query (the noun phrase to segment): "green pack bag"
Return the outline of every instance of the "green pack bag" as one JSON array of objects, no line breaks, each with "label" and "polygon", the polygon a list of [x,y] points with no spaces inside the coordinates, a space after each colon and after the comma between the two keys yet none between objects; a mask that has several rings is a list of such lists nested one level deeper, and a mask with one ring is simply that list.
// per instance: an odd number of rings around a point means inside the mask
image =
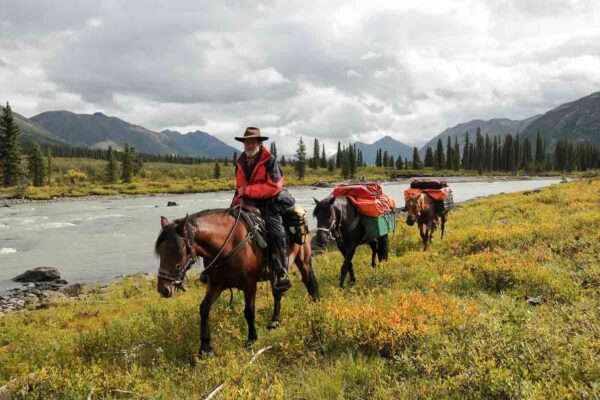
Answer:
[{"label": "green pack bag", "polygon": [[378,217],[374,217],[362,216],[361,221],[366,230],[365,237],[370,238],[374,238],[382,236],[395,231],[396,227],[396,216],[394,212],[385,213]]}]

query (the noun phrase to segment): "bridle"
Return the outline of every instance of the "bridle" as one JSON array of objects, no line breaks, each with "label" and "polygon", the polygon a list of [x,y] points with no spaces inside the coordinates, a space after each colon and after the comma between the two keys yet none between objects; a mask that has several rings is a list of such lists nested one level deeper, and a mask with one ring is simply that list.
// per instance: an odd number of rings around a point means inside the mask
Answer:
[{"label": "bridle", "polygon": [[331,205],[330,207],[332,218],[331,223],[329,227],[317,227],[317,232],[322,231],[327,233],[329,238],[341,239],[341,235],[340,231],[341,225],[343,218],[342,212],[340,209],[340,216],[339,221],[336,217],[336,209],[334,205]]},{"label": "bridle", "polygon": [[184,239],[183,237],[186,251],[189,256],[185,264],[177,263],[175,267],[175,272],[174,274],[170,271],[163,268],[159,268],[158,274],[158,278],[166,280],[172,283],[178,291],[185,291],[185,287],[183,285],[187,272],[197,261],[198,256],[196,254],[193,258],[192,254],[194,254],[190,236],[194,237],[193,236],[195,232],[189,228],[187,232],[191,232],[191,236],[189,233]]},{"label": "bridle", "polygon": [[[185,292],[185,288],[183,285],[188,270],[197,262],[198,256],[193,250],[192,242],[195,241],[194,237],[195,231],[192,229],[187,229],[188,235],[183,238],[186,250],[186,251],[189,256],[185,264],[176,263],[174,275],[171,271],[159,267],[158,277],[173,283],[176,289]],[[241,209],[241,205],[234,224],[232,228],[218,252],[209,265],[205,267],[203,271],[222,264],[238,252],[245,243],[253,238],[252,232],[248,232],[246,238],[235,247],[233,251],[218,264],[216,262],[231,238],[234,231],[239,221],[242,212]]]}]

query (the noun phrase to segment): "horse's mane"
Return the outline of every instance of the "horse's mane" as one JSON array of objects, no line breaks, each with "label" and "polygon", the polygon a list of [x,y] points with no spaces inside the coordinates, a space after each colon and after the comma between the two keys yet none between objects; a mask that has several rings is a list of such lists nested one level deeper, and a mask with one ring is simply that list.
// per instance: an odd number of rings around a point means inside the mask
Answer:
[{"label": "horse's mane", "polygon": [[[155,254],[158,254],[158,248],[163,241],[173,242],[180,246],[184,246],[184,238],[178,234],[177,230],[178,226],[182,219],[181,218],[175,220],[162,228],[156,241],[154,246]],[[192,214],[188,216],[188,223],[193,226],[196,226],[196,222],[199,217],[220,213],[227,213],[231,209],[223,208],[216,209],[209,209],[205,210]]]}]

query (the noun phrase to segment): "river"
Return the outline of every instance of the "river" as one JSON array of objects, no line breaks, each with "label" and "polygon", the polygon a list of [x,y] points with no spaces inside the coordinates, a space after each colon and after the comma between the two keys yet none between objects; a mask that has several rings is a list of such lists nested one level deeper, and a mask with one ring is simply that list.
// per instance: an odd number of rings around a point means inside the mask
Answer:
[{"label": "river", "polygon": [[[170,220],[205,209],[228,207],[233,191],[195,194],[137,197],[22,204],[0,209],[0,291],[19,286],[9,279],[28,269],[40,266],[53,266],[59,269],[63,278],[71,282],[110,280],[117,276],[139,272],[157,272],[158,264],[153,252],[153,246],[160,229],[160,216],[164,215]],[[537,178],[528,180],[488,181],[457,178],[449,180],[454,193],[454,202],[460,202],[483,196],[540,188],[560,182],[559,178]],[[289,189],[299,204],[312,213],[314,197],[321,199],[331,193],[331,188],[317,188],[304,187]],[[394,197],[399,207],[403,205],[403,192],[408,186],[408,180],[382,184],[384,192]],[[168,200],[178,202],[178,207],[165,207]],[[314,227],[317,221],[311,220],[309,226]]]}]

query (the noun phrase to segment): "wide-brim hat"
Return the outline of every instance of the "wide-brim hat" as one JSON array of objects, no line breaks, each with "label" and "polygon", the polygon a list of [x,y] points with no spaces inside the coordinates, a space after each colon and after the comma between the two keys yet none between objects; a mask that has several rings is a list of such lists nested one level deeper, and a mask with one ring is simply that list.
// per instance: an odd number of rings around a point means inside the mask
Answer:
[{"label": "wide-brim hat", "polygon": [[255,139],[260,141],[264,141],[269,139],[268,137],[262,136],[259,128],[253,127],[247,127],[243,137],[235,137],[235,140],[242,142],[243,142],[248,139]]}]

